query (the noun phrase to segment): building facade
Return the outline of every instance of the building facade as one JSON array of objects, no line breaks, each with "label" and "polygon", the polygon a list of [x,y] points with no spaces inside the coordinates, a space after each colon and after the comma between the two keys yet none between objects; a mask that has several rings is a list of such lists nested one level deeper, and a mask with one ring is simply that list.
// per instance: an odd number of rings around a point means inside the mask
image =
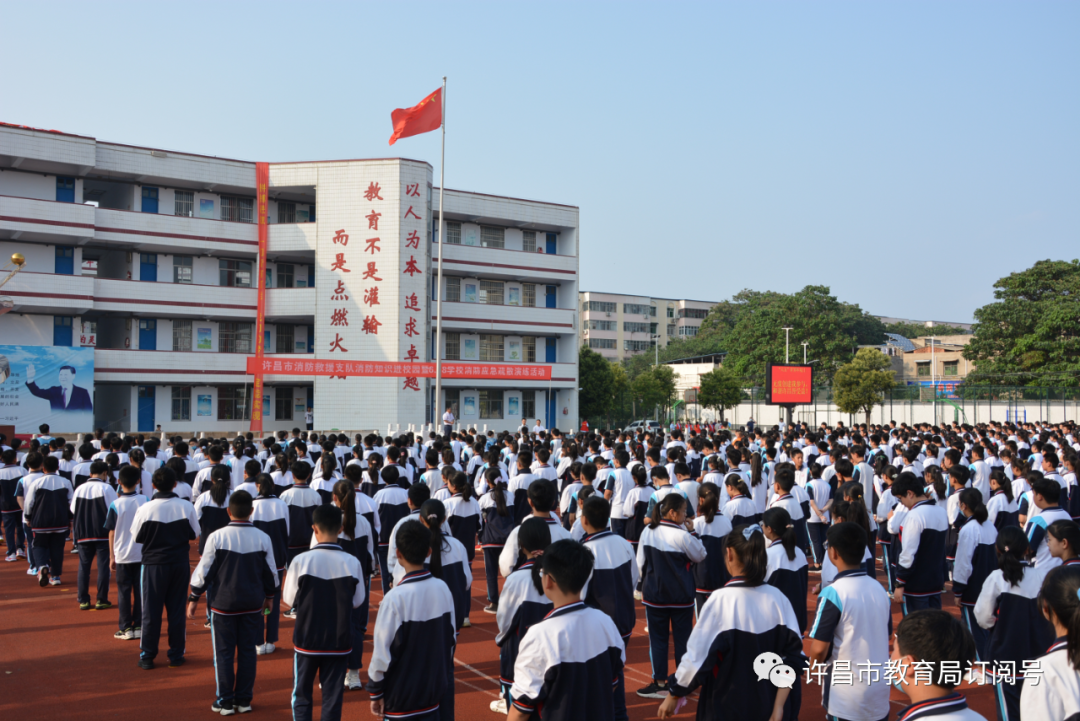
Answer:
[{"label": "building facade", "polygon": [[[538,417],[547,427],[577,425],[578,208],[453,190],[445,191],[448,241],[443,260],[443,357],[485,365],[492,378],[445,378],[443,399],[435,399],[433,377],[313,374],[312,368],[354,369],[356,363],[399,364],[434,360],[438,195],[429,163],[401,158],[268,164],[266,267],[259,268],[257,163],[98,141],[94,138],[0,124],[0,260],[21,252],[27,264],[0,292],[14,304],[0,319],[0,348],[9,348],[11,375],[0,388],[0,425],[15,425],[32,415],[26,404],[58,403],[35,398],[10,401],[4,388],[31,384],[24,357],[36,347],[43,358],[66,348],[92,358],[93,425],[113,431],[242,431],[251,427],[253,383],[246,360],[255,354],[260,281],[266,284],[263,343],[268,369],[262,396],[264,431],[303,426],[306,407],[313,406],[316,429],[360,430],[424,424],[450,402],[463,422],[501,430]],[[66,429],[62,413],[51,425],[60,433],[90,431],[84,423]],[[531,380],[528,370],[551,367],[550,379]],[[91,384],[82,372],[74,385]]]},{"label": "building facade", "polygon": [[653,350],[656,344],[663,348],[672,340],[689,338],[696,335],[705,317],[716,302],[658,298],[584,291],[580,294],[581,324],[581,343],[611,360],[619,360]]}]

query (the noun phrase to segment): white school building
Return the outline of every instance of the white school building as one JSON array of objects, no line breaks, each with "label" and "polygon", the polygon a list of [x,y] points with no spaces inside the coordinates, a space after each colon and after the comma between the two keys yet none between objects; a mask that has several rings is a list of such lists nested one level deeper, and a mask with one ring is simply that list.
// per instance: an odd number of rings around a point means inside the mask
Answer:
[{"label": "white school building", "polygon": [[[461,423],[507,430],[540,419],[545,427],[578,427],[579,209],[574,206],[447,189],[443,288],[436,289],[438,194],[428,162],[398,158],[268,163],[266,267],[260,269],[256,163],[101,141],[85,136],[0,124],[0,268],[14,252],[25,256],[25,268],[0,290],[0,377],[0,426],[14,425],[19,433],[34,431],[43,417],[57,433],[89,432],[89,416],[65,412],[72,399],[71,384],[91,391],[93,425],[110,431],[237,432],[251,428],[253,380],[246,363],[255,353],[260,281],[265,283],[264,358],[303,373],[280,372],[263,377],[264,431],[304,427],[304,411],[313,406],[315,429],[365,430],[436,421],[450,404]],[[433,377],[310,375],[311,367],[340,368],[433,361],[436,344],[445,361],[483,366],[486,378],[443,377],[443,398],[435,399]],[[442,295],[443,333],[435,344],[436,291]]]}]

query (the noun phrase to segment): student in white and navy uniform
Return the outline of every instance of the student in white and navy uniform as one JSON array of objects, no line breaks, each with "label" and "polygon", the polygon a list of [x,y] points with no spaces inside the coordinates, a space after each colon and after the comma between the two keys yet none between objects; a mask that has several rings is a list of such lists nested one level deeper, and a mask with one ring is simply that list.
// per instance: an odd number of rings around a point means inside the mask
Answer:
[{"label": "student in white and navy uniform", "polygon": [[[995,543],[998,567],[986,577],[974,607],[975,619],[982,628],[989,630],[986,655],[982,660],[988,662],[991,668],[999,664],[1014,663],[1018,679],[1023,677],[1023,662],[1043,653],[1054,637],[1053,629],[1043,616],[1038,596],[1047,570],[1035,568],[1027,559],[1029,546],[1026,537],[1018,527],[1010,526],[1000,530]],[[1009,681],[1000,681],[991,673],[988,678],[995,686],[995,697],[999,718],[1003,721],[1020,721],[1020,684]]]},{"label": "student in white and navy uniform", "polygon": [[187,443],[180,441],[173,445],[173,457],[179,458],[185,467],[183,474],[177,478],[177,484],[184,483],[190,486],[194,481],[200,469],[198,463],[189,457],[189,447]]},{"label": "student in white and navy uniform", "polygon": [[732,529],[732,525],[728,517],[719,512],[720,492],[716,484],[707,481],[698,488],[698,514],[693,520],[694,531],[700,539],[707,553],[705,561],[694,565],[696,608],[699,613],[713,591],[723,586],[730,578],[724,560],[724,546],[728,535]]},{"label": "student in white and navy uniform", "polygon": [[1043,614],[1053,626],[1055,639],[1044,654],[1036,659],[1041,673],[1039,685],[1024,683],[1020,701],[1021,718],[1038,720],[1063,719],[1070,721],[1080,718],[1080,566],[1072,565],[1055,568],[1047,574],[1040,594]]},{"label": "student in white and navy uniform", "polygon": [[314,490],[319,494],[320,499],[323,504],[327,504],[332,503],[333,490],[334,486],[342,477],[336,470],[336,458],[331,454],[326,454],[320,464],[320,469],[314,472],[310,486]]},{"label": "student in white and navy uniform", "polygon": [[[801,697],[801,684],[798,679],[805,664],[800,630],[790,603],[779,590],[765,583],[767,560],[764,535],[758,525],[740,525],[729,534],[725,548],[726,565],[732,578],[725,586],[713,592],[701,611],[681,662],[667,684],[670,694],[660,706],[660,718],[671,716],[679,700],[700,687],[697,718],[704,721],[723,719],[767,719],[779,711],[784,721],[797,719]],[[793,688],[778,688],[770,683],[758,683],[754,660],[764,652],[777,653],[786,665],[790,666],[796,678]]]},{"label": "student in white and navy uniform", "polygon": [[889,683],[887,679],[860,679],[859,683],[838,682],[831,672],[837,662],[846,662],[849,669],[857,669],[859,664],[870,664],[884,668],[889,658],[889,643],[892,631],[891,600],[878,582],[867,575],[862,560],[867,544],[866,530],[852,522],[832,524],[827,534],[827,559],[839,570],[832,584],[823,589],[819,595],[815,620],[809,635],[812,640],[809,654],[811,662],[828,664],[831,669],[822,684],[822,703],[828,718],[856,721],[875,721],[887,719],[889,711]]},{"label": "student in white and navy uniform", "polygon": [[7,549],[6,561],[11,562],[26,556],[26,537],[22,522],[22,511],[16,498],[16,491],[19,486],[19,480],[27,472],[17,463],[18,457],[16,450],[8,448],[0,456],[2,463],[0,467],[0,516],[2,520],[4,537]]},{"label": "student in white and navy uniform", "polygon": [[452,535],[463,545],[466,550],[469,563],[474,561],[477,538],[481,524],[480,515],[481,511],[473,488],[463,474],[456,474],[451,481],[453,493],[444,503],[446,510],[446,519]]},{"label": "student in white and navy uniform", "polygon": [[295,557],[309,548],[312,535],[312,521],[314,512],[320,505],[324,505],[318,493],[307,484],[311,467],[304,463],[297,462],[292,465],[291,472],[295,482],[279,496],[288,508],[289,514],[289,538],[286,553],[286,568]]},{"label": "student in white and navy uniform", "polygon": [[[256,671],[256,648],[262,636],[261,612],[271,607],[279,582],[271,539],[249,521],[254,506],[250,494],[240,490],[230,496],[228,506],[229,524],[211,533],[205,542],[200,560],[191,576],[187,616],[194,619],[199,599],[212,585],[215,592],[212,600],[208,597],[217,695],[211,709],[221,713],[232,710],[243,714],[251,709]],[[233,668],[234,655],[236,660],[235,675]]]},{"label": "student in white and navy uniform", "polygon": [[1007,525],[1018,526],[1018,504],[1014,496],[1012,485],[1005,476],[1004,472],[995,468],[990,475],[991,496],[986,502],[990,522],[1000,531]]},{"label": "student in white and navy uniform", "polygon": [[[391,562],[388,556],[395,527],[410,513],[409,499],[412,494],[419,493],[421,488],[427,489],[427,493],[422,500],[427,500],[431,491],[423,484],[413,484],[408,490],[399,483],[399,475],[396,468],[386,468],[380,473],[380,478],[386,485],[376,492],[372,498],[377,507],[380,530],[378,553],[383,594],[389,590],[393,582],[392,572],[396,561]],[[413,509],[418,509],[420,504],[416,504]]]},{"label": "student in white and navy uniform", "polygon": [[[253,500],[253,511],[250,519],[253,525],[270,537],[275,561],[275,568],[282,579],[285,571],[290,530],[290,518],[289,507],[279,498],[274,495],[274,482],[270,474],[260,473],[255,477],[259,490],[258,494]],[[280,617],[280,605],[283,585],[279,583],[271,608],[271,613],[263,616],[263,643],[256,646],[256,655],[265,655],[274,652],[279,637]]]},{"label": "student in white and navy uniform", "polygon": [[528,502],[528,491],[537,477],[529,471],[532,460],[532,454],[528,451],[522,451],[517,458],[517,473],[507,481],[507,487],[512,497],[515,510],[515,520],[519,523],[530,514]]},{"label": "student in white and navy uniform", "polygon": [[896,594],[900,595],[901,604],[905,615],[911,611],[929,608],[940,608],[945,579],[945,547],[949,526],[946,511],[928,499],[922,482],[912,474],[902,473],[892,487],[894,496],[908,511],[904,517],[900,531],[901,548],[899,552],[896,575]]},{"label": "student in white and navy uniform", "polygon": [[796,487],[793,470],[786,465],[782,465],[774,474],[773,487],[775,492],[770,499],[767,505],[769,509],[776,507],[782,508],[788,512],[795,535],[795,543],[805,556],[810,550],[807,522],[802,510],[802,504],[794,493]]},{"label": "student in white and navy uniform", "polygon": [[1060,564],[1060,560],[1052,557],[1047,542],[1046,528],[1057,520],[1071,520],[1070,513],[1059,506],[1059,499],[1062,494],[1060,486],[1056,480],[1036,477],[1031,482],[1031,497],[1033,505],[1038,509],[1038,515],[1029,516],[1025,529],[1036,567],[1052,568]]},{"label": "student in white and navy uniform", "polygon": [[289,566],[283,590],[282,601],[296,611],[293,641],[295,652],[292,702],[293,720],[298,721],[312,721],[313,687],[317,672],[322,691],[321,720],[326,721],[340,721],[344,686],[353,640],[352,612],[364,601],[365,593],[360,562],[336,543],[343,526],[341,509],[326,503],[317,507],[313,515],[314,532],[318,543],[314,548],[295,557]]},{"label": "student in white and navy uniform", "polygon": [[[553,542],[564,539],[570,539],[570,535],[559,522],[552,512],[555,508],[558,501],[557,492],[554,483],[535,482],[529,487],[528,496],[528,502],[533,516],[541,518],[548,523]],[[518,528],[514,528],[509,535],[499,557],[499,568],[502,576],[507,577],[524,559],[520,552],[517,541]]]},{"label": "student in white and navy uniform", "polygon": [[500,668],[500,680],[503,698],[491,704],[491,710],[505,714],[511,701],[510,690],[514,682],[514,668],[521,640],[530,627],[542,620],[553,608],[551,601],[545,596],[539,578],[540,556],[551,543],[551,537],[547,522],[537,518],[528,518],[520,525],[519,545],[526,557],[526,561],[506,579],[501,593],[496,615],[498,632],[495,642],[499,648]]},{"label": "student in white and navy uniform", "polygon": [[138,585],[141,574],[142,546],[135,542],[131,529],[134,517],[139,508],[147,502],[147,497],[139,492],[140,470],[130,465],[120,469],[118,476],[120,490],[108,510],[104,526],[108,534],[110,564],[115,563],[118,599],[119,629],[114,637],[120,640],[131,640],[141,637],[141,621],[142,617],[141,594]]},{"label": "student in white and navy uniform", "polygon": [[706,552],[700,539],[685,528],[687,502],[680,492],[667,495],[660,503],[651,522],[643,532],[637,548],[637,561],[641,582],[650,642],[650,655],[653,683],[639,690],[638,695],[649,698],[662,698],[667,689],[668,668],[667,664],[669,633],[673,636],[676,664],[680,662],[685,652],[693,624],[695,603],[695,586],[691,564],[705,562]]},{"label": "student in white and navy uniform", "polygon": [[206,540],[211,533],[230,524],[230,517],[228,512],[229,498],[231,491],[231,470],[223,464],[215,464],[203,470],[211,470],[208,487],[196,497],[194,505],[201,530],[199,536],[199,552],[202,553]]},{"label": "student in white and navy uniform", "polygon": [[988,513],[978,490],[974,488],[967,488],[959,492],[959,508],[962,521],[959,534],[953,572],[953,592],[960,604],[962,621],[971,633],[975,642],[978,661],[985,660],[987,653],[988,634],[974,618],[974,608],[986,579],[997,568],[996,543],[998,531],[988,519]]},{"label": "student in white and navy uniform", "polygon": [[64,547],[71,517],[70,505],[73,494],[72,483],[58,474],[59,461],[52,455],[44,457],[42,465],[44,475],[28,481],[30,473],[23,477],[25,491],[24,502],[24,513],[33,537],[34,568],[36,566],[40,586],[61,584],[60,578],[63,569]]},{"label": "student in white and navy uniform", "polygon": [[634,515],[634,507],[628,501],[628,497],[631,491],[635,486],[635,480],[627,466],[630,461],[630,455],[625,451],[617,451],[614,457],[615,467],[606,478],[604,497],[611,503],[611,529],[618,535],[626,537],[626,526]]},{"label": "student in white and navy uniform", "polygon": [[614,693],[625,659],[624,644],[613,621],[601,611],[590,607],[581,600],[581,593],[593,567],[593,556],[579,544],[570,540],[561,540],[550,545],[542,557],[543,572],[541,579],[545,595],[555,608],[541,621],[530,628],[520,643],[511,692],[514,709],[521,715],[535,715],[544,721],[570,721],[578,719],[610,721],[616,717]]},{"label": "student in white and navy uniform", "polygon": [[442,718],[454,718],[453,657],[456,643],[454,598],[448,586],[424,567],[432,548],[431,533],[422,523],[409,519],[397,529],[395,539],[396,564],[406,572],[400,582],[383,596],[376,619],[367,689],[370,695],[372,714],[377,717],[432,721]]},{"label": "student in white and navy uniform", "polygon": [[488,604],[483,610],[488,613],[497,613],[499,608],[500,594],[498,583],[499,571],[499,557],[508,538],[515,527],[514,509],[511,496],[497,469],[487,469],[491,489],[477,501],[481,511],[481,529],[479,538],[484,557]]},{"label": "student in white and navy uniform", "polygon": [[[925,609],[911,612],[898,624],[890,659],[898,664],[896,687],[910,698],[912,704],[898,712],[897,721],[917,721],[925,718],[934,721],[985,721],[984,717],[969,709],[963,695],[955,690],[962,674],[933,673],[936,683],[928,684],[925,679],[926,672],[919,669],[941,669],[944,662],[962,669],[975,660],[974,642],[957,618],[940,609]],[[914,680],[919,673],[924,674],[918,683]]]},{"label": "student in white and navy uniform", "polygon": [[220,466],[227,472],[230,482],[230,491],[231,489],[231,477],[232,471],[231,467],[222,462],[224,455],[222,448],[216,445],[210,448],[208,452],[209,463],[198,471],[192,485],[193,494],[196,498],[209,489],[213,481],[212,475],[215,469]]},{"label": "student in white and navy uniform", "polygon": [[153,669],[159,643],[163,609],[168,615],[169,665],[174,666],[183,665],[186,642],[185,602],[190,574],[189,560],[190,542],[198,537],[200,530],[193,505],[172,492],[177,483],[173,470],[167,466],[156,470],[153,480],[156,491],[153,498],[139,508],[132,523],[131,532],[136,542],[142,545],[142,563],[141,586],[143,614],[139,666],[145,670]]},{"label": "student in white and navy uniform", "polygon": [[[427,566],[429,571],[448,586],[454,599],[455,611],[455,629],[459,630],[470,625],[468,617],[471,600],[470,592],[472,581],[471,569],[464,546],[446,531],[446,509],[442,501],[428,499],[419,508],[418,518],[431,532],[431,551]],[[394,572],[394,583],[398,582],[406,575],[406,569],[395,563]]]},{"label": "student in white and navy uniform", "polygon": [[749,490],[740,472],[731,472],[725,478],[725,488],[729,499],[722,506],[721,511],[729,520],[733,527],[740,525],[755,525],[760,519],[756,504],[750,496]]},{"label": "student in white and navy uniform", "polygon": [[92,445],[87,443],[80,446],[79,452],[80,461],[76,463],[71,472],[73,488],[77,489],[81,485],[87,481],[91,473],[90,468],[93,461],[94,449]]},{"label": "student in white and navy uniform", "polygon": [[805,488],[810,500],[811,513],[807,521],[808,543],[815,566],[820,567],[824,562],[824,545],[827,529],[830,522],[830,514],[827,508],[829,502],[832,497],[832,488],[826,479],[819,477],[814,477],[812,472],[811,477],[807,482]]},{"label": "student in white and navy uniform", "polygon": [[70,507],[73,520],[73,538],[79,554],[79,567],[77,581],[77,595],[81,610],[90,610],[89,580],[90,568],[96,556],[98,569],[97,580],[97,610],[103,610],[111,607],[108,597],[110,578],[108,531],[105,527],[109,509],[118,496],[106,480],[109,472],[108,465],[101,461],[94,461],[91,467],[91,474],[87,481],[74,491]]},{"label": "student in white and navy uniform", "polygon": [[[185,460],[174,456],[167,461],[163,467],[171,470],[177,480],[176,484],[172,492],[179,497],[193,503],[195,498],[192,487],[188,482],[184,480],[186,471]],[[193,463],[190,460],[186,463]]]},{"label": "student in white and navy uniform", "polygon": [[767,510],[763,516],[761,525],[767,541],[767,560],[766,583],[779,589],[790,601],[801,631],[806,631],[807,625],[808,566],[805,555],[796,543],[796,532],[787,511],[781,507],[775,507]]},{"label": "student in white and navy uniform", "polygon": [[[592,576],[581,594],[587,605],[602,611],[613,621],[625,645],[629,640],[636,622],[636,613],[634,593],[639,581],[639,571],[636,561],[636,551],[627,540],[613,533],[609,528],[610,506],[603,498],[593,494],[583,504],[579,520],[587,533],[581,542],[594,556]],[[614,690],[615,718],[619,721],[625,721],[628,717],[626,708],[624,675],[620,669],[618,682]]]}]

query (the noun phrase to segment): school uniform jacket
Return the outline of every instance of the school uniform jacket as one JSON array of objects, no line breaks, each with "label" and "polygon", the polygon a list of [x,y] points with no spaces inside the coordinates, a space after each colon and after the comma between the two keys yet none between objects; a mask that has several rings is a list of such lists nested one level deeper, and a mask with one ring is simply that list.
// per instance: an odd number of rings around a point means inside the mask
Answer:
[{"label": "school uniform jacket", "polygon": [[797,545],[806,553],[809,549],[807,543],[809,538],[806,526],[807,521],[802,511],[802,505],[794,494],[795,486],[790,492],[780,495],[774,495],[768,504],[768,508],[780,507],[788,512],[794,529]]},{"label": "school uniform jacket", "polygon": [[[520,553],[519,545],[517,539],[520,525],[512,530],[499,556],[499,567],[502,577],[508,577],[524,560],[524,555]],[[571,538],[570,533],[553,517],[544,518],[548,525],[552,544],[557,541]]]},{"label": "school uniform jacket", "polygon": [[1037,598],[1047,571],[1024,563],[1024,575],[1018,585],[1010,585],[1003,577],[1001,570],[995,570],[986,578],[974,608],[975,617],[980,626],[990,631],[986,660],[994,662],[1015,662],[1018,676],[1022,667],[1022,661],[1034,658],[1048,647],[1054,638],[1054,629],[1043,616]]},{"label": "school uniform jacket", "polygon": [[478,533],[480,526],[480,507],[475,497],[466,502],[461,493],[454,493],[444,504],[446,512],[446,520],[452,534],[465,548],[470,562],[474,559]]},{"label": "school uniform jacket", "polygon": [[289,534],[289,510],[287,505],[277,497],[258,495],[253,500],[253,512],[249,519],[255,527],[267,534],[270,539],[276,569],[280,571],[285,568],[286,556]]},{"label": "school uniform jacket", "polygon": [[898,559],[896,575],[896,585],[903,586],[905,595],[920,596],[930,596],[943,592],[945,577],[945,548],[949,526],[946,510],[928,500],[917,503],[905,516],[900,531],[901,548]]},{"label": "school uniform jacket", "polygon": [[453,683],[453,658],[456,641],[454,600],[447,584],[423,570],[406,574],[382,599],[376,619],[372,655],[368,671],[369,681],[367,687],[371,700],[383,699],[386,718],[393,719],[428,714],[437,710],[449,684]]},{"label": "school uniform jacket", "polygon": [[104,524],[106,535],[110,531],[114,531],[113,548],[116,564],[142,563],[142,549],[141,544],[137,543],[131,531],[134,518],[137,512],[148,500],[145,495],[138,493],[129,494],[120,492],[110,506]]},{"label": "school uniform jacket", "polygon": [[726,537],[732,530],[732,524],[724,514],[717,513],[710,524],[703,515],[696,517],[693,522],[695,532],[700,539],[707,553],[706,559],[702,562],[695,564],[693,570],[696,593],[708,594],[724,585],[730,578],[724,559],[725,553]]},{"label": "school uniform jacket", "polygon": [[780,540],[770,542],[767,548],[767,560],[766,583],[779,589],[791,602],[801,632],[807,628],[807,614],[808,566],[805,555],[797,545],[794,549],[795,558],[790,560]]},{"label": "school uniform jacket", "polygon": [[537,715],[543,721],[568,721],[580,719],[607,721],[614,718],[613,688],[617,683],[625,660],[624,643],[611,619],[602,612],[578,602],[551,611],[545,619],[530,628],[521,642],[514,670],[514,682],[511,691],[514,706],[523,713]]},{"label": "school uniform jacket", "polygon": [[199,470],[194,480],[191,484],[194,495],[198,498],[202,494],[209,490],[213,482],[211,476],[213,469],[220,465],[225,465],[224,461],[215,464],[211,464]]},{"label": "school uniform jacket", "polygon": [[642,583],[643,604],[659,608],[689,608],[694,606],[695,596],[694,577],[690,570],[693,563],[702,563],[706,558],[705,547],[697,536],[687,531],[683,526],[667,521],[662,521],[656,528],[647,527],[643,532],[637,548],[637,563]]},{"label": "school uniform jacket", "polygon": [[202,554],[206,540],[210,534],[230,524],[230,519],[228,512],[229,498],[232,492],[227,492],[224,502],[220,505],[214,502],[209,491],[205,491],[196,498],[194,505],[201,530],[199,536],[198,544],[200,556]]},{"label": "school uniform jacket", "polygon": [[[373,564],[373,559],[376,545],[372,531],[366,520],[362,516],[358,516],[353,536],[349,536],[343,529],[337,538],[337,543],[343,550],[357,558],[360,563],[363,574],[360,578],[362,582],[370,576]],[[313,535],[309,547],[313,549],[318,545],[318,539]]]},{"label": "school uniform jacket", "polygon": [[500,516],[498,512],[498,505],[493,490],[481,496],[478,502],[481,514],[481,527],[479,539],[482,548],[502,548],[516,524],[513,497],[508,490],[504,489],[503,494],[506,516]]},{"label": "school uniform jacket", "polygon": [[373,500],[377,507],[377,514],[381,528],[379,542],[379,546],[389,546],[391,542],[391,532],[396,530],[396,526],[402,518],[409,515],[408,495],[406,490],[398,485],[384,487],[374,495]]},{"label": "school uniform jacket", "polygon": [[948,695],[906,707],[898,713],[897,721],[919,721],[923,719],[930,721],[985,721],[984,717],[969,709],[963,695],[957,692]]},{"label": "school uniform jacket", "polygon": [[1070,514],[1061,507],[1050,507],[1043,510],[1036,516],[1029,518],[1026,525],[1025,530],[1029,543],[1029,547],[1034,556],[1034,562],[1037,567],[1053,568],[1061,564],[1061,560],[1051,556],[1046,539],[1047,527],[1057,520],[1071,520]]},{"label": "school uniform jacket", "polygon": [[192,596],[201,596],[216,579],[211,610],[215,613],[225,615],[260,613],[265,600],[274,598],[279,581],[270,537],[249,522],[232,521],[224,527],[212,532],[206,540],[200,560],[192,574],[190,583]]},{"label": "school uniform jacket", "polygon": [[[761,719],[770,716],[777,689],[770,683],[757,681],[753,661],[763,652],[775,653],[800,676],[805,664],[800,630],[790,603],[780,590],[767,584],[755,587],[746,586],[741,577],[735,577],[723,587],[713,592],[700,611],[697,622],[687,642],[687,650],[668,684],[671,694],[680,697],[688,696],[696,687],[701,687],[697,719],[705,721],[720,719]],[[798,718],[801,682],[797,680],[785,706],[783,718],[787,721]]]},{"label": "school uniform jacket", "polygon": [[275,489],[275,495],[280,498],[286,491],[294,485],[294,478],[290,471],[275,471],[270,474],[273,480]]},{"label": "school uniform jacket", "polygon": [[580,595],[587,604],[602,611],[612,619],[620,635],[625,639],[631,635],[636,621],[635,605],[633,595],[639,579],[635,550],[630,543],[608,529],[584,537],[582,543],[595,556],[592,573]]},{"label": "school uniform jacket", "polygon": [[189,485],[193,484],[200,471],[199,464],[190,458],[188,457],[179,457],[185,462],[185,472],[183,478],[177,479],[178,481],[182,481]]},{"label": "school uniform jacket", "polygon": [[108,533],[105,525],[110,506],[117,499],[117,494],[108,483],[101,481],[86,482],[75,490],[70,505],[70,511],[74,519],[74,533],[73,537],[75,541],[108,541]]},{"label": "school uniform jacket", "polygon": [[999,490],[992,494],[986,504],[989,520],[999,531],[1009,525],[1017,525],[1015,518],[1018,510],[1018,506],[1015,500],[1009,501],[1004,492]]},{"label": "school uniform jacket", "polygon": [[341,478],[334,473],[329,480],[322,478],[321,473],[310,481],[310,487],[319,495],[321,504],[332,504],[333,492],[333,487]]},{"label": "school uniform jacket", "polygon": [[73,490],[70,481],[58,475],[45,475],[37,478],[26,486],[24,504],[26,518],[31,529],[36,533],[67,533],[71,515],[70,504],[72,500]]},{"label": "school uniform jacket", "polygon": [[832,667],[837,661],[846,661],[853,670],[868,662],[884,668],[889,658],[889,643],[892,633],[891,600],[879,582],[869,577],[863,569],[838,572],[832,584],[822,590],[818,600],[817,611],[810,638],[831,644],[826,662],[831,667],[822,685],[823,704],[829,717],[885,719],[889,713],[889,683],[887,679],[866,682],[862,680],[857,684],[835,683],[831,673]]},{"label": "school uniform jacket", "polygon": [[1021,718],[1038,720],[1061,719],[1065,721],[1080,721],[1080,675],[1068,659],[1067,637],[1060,637],[1055,640],[1046,653],[1037,659],[1042,673],[1041,681],[1037,685],[1024,683],[1021,694],[1020,707]]},{"label": "school uniform jacket", "polygon": [[298,555],[293,561],[286,576],[282,598],[283,602],[298,611],[293,636],[295,652],[308,655],[346,656],[352,651],[352,609],[360,606],[365,598],[365,586],[360,577],[362,571],[358,559],[337,545],[319,543],[314,549]]},{"label": "school uniform jacket", "polygon": [[998,533],[993,524],[988,520],[980,525],[972,516],[966,520],[960,529],[953,573],[953,593],[960,596],[962,605],[974,606],[980,594],[984,581],[998,567],[995,545]]},{"label": "school uniform jacket", "polygon": [[626,539],[636,546],[646,525],[644,521],[652,495],[657,490],[651,484],[644,486],[636,486],[628,492],[624,501],[624,506],[631,511],[627,518],[624,530]]},{"label": "school uniform jacket", "polygon": [[743,495],[736,495],[730,497],[729,501],[723,507],[722,512],[730,521],[733,528],[742,525],[749,525],[759,523],[761,516],[753,500]]},{"label": "school uniform jacket", "polygon": [[76,489],[88,480],[91,474],[90,469],[92,462],[88,461],[82,461],[74,466],[71,473],[72,477],[73,487]]},{"label": "school uniform jacket", "polygon": [[544,594],[538,592],[532,579],[534,560],[530,559],[524,563],[506,579],[500,595],[496,617],[498,632],[495,642],[500,648],[500,680],[503,684],[512,685],[514,681],[514,666],[521,641],[528,630],[535,624],[543,620],[552,609],[553,605]]},{"label": "school uniform jacket", "polygon": [[138,510],[132,523],[131,532],[137,543],[142,544],[142,561],[144,565],[160,565],[176,563],[189,564],[189,544],[199,536],[200,529],[193,505],[175,494],[159,492]]},{"label": "school uniform jacket", "polygon": [[519,523],[531,514],[531,508],[528,503],[527,496],[528,489],[532,482],[538,479],[538,476],[528,473],[516,475],[509,480],[508,485],[508,492],[512,498],[512,502],[508,500],[514,508],[515,523]]},{"label": "school uniform jacket", "polygon": [[19,481],[27,472],[17,464],[14,464],[0,468],[0,513],[21,513],[22,511],[16,499],[16,493],[19,485]]},{"label": "school uniform jacket", "polygon": [[308,549],[313,532],[312,527],[314,510],[322,503],[318,493],[306,484],[295,484],[287,489],[279,498],[287,505],[289,516],[289,528],[288,549]]},{"label": "school uniform jacket", "polygon": [[[395,579],[404,575],[404,570],[399,568],[396,556],[397,538],[398,530],[405,522],[410,521],[420,522],[419,515],[419,510],[408,511],[408,512],[394,523],[388,535],[388,541],[385,545],[387,550],[387,564],[389,568],[389,572]],[[444,535],[450,535],[449,526],[445,521],[441,528]],[[385,544],[379,543],[380,547]],[[387,569],[382,569],[384,573]],[[384,529],[388,526],[383,525]]]}]

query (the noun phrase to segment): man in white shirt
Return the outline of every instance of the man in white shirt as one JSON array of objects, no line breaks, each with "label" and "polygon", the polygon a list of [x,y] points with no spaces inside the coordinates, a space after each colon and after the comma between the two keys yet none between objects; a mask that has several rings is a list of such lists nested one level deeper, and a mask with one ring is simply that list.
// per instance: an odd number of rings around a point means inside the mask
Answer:
[{"label": "man in white shirt", "polygon": [[445,439],[449,441],[453,425],[455,421],[455,417],[452,411],[451,407],[447,407],[445,412],[442,417],[443,423],[443,434]]}]

